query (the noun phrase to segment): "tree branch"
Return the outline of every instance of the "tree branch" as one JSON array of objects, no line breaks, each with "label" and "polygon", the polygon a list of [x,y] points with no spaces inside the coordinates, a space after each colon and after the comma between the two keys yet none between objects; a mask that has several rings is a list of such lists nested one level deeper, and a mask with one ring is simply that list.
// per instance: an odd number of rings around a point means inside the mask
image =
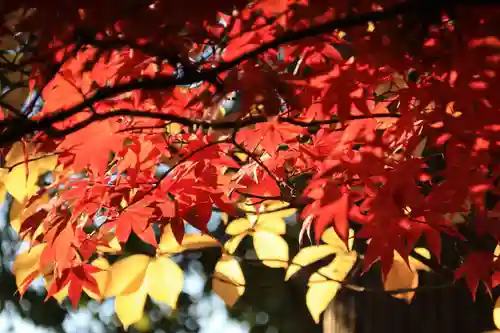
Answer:
[{"label": "tree branch", "polygon": [[[217,67],[198,71],[191,71],[184,76],[170,75],[160,75],[154,78],[140,78],[116,85],[112,87],[101,87],[91,96],[83,102],[65,110],[51,114],[36,120],[16,119],[0,121],[0,141],[1,145],[10,144],[19,140],[26,135],[39,131],[45,131],[49,134],[56,136],[66,135],[68,131],[57,131],[52,128],[52,124],[62,121],[84,110],[90,105],[106,99],[112,98],[124,93],[139,89],[146,90],[157,90],[182,85],[188,85],[200,82],[215,82],[219,74],[231,69],[243,62],[273,48],[309,37],[331,32],[337,29],[343,29],[368,23],[390,19],[415,8],[419,1],[408,1],[385,10],[358,15],[352,15],[308,28],[297,31],[286,32],[274,40],[263,44],[248,52],[230,61],[220,63]],[[109,115],[100,115],[83,122],[76,126],[76,130],[80,129],[94,121],[114,116],[109,113]],[[230,126],[228,123],[214,128],[228,128],[233,127],[234,123]],[[166,117],[165,120],[174,121],[174,118]],[[128,115],[134,116],[134,112]],[[119,111],[116,115],[121,115]]]}]

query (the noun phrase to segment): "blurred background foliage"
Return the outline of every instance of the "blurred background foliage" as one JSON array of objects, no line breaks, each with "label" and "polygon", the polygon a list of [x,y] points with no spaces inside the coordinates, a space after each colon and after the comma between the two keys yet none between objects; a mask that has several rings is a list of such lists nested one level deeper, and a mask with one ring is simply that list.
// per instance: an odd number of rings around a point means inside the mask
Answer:
[{"label": "blurred background foliage", "polygon": [[[214,332],[291,333],[308,332],[313,333],[322,331],[320,325],[315,325],[306,307],[305,300],[306,283],[299,278],[284,282],[285,271],[264,266],[256,258],[252,246],[252,242],[248,240],[243,242],[238,251],[243,259],[241,264],[247,283],[245,293],[232,309],[227,309],[222,300],[211,291],[211,274],[220,255],[220,249],[214,248],[178,255],[175,259],[185,273],[185,285],[178,302],[178,307],[174,312],[168,307],[148,299],[146,306],[144,318],[138,323],[129,328],[128,332]],[[74,311],[67,298],[60,304],[54,299],[45,300],[46,292],[41,279],[34,282],[21,300],[16,291],[15,278],[11,270],[15,255],[25,249],[25,245],[19,242],[16,232],[9,226],[8,213],[10,200],[5,200],[2,209],[2,221],[0,225],[1,256],[0,283],[0,332],[121,332],[122,328],[114,313],[113,298],[99,303],[84,294],[78,309]],[[286,239],[293,256],[298,249],[298,225],[294,225],[295,218],[291,218]],[[125,249],[127,253],[140,253],[145,251],[143,242],[132,236]],[[220,216],[215,213],[211,225],[215,230],[220,222]]]}]

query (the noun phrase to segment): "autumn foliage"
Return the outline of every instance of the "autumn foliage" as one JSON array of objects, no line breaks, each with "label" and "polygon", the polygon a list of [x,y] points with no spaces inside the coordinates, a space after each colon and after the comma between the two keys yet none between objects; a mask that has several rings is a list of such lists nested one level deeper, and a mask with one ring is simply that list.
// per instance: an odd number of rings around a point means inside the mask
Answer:
[{"label": "autumn foliage", "polygon": [[[44,277],[49,297],[69,298],[76,308],[83,291],[96,300],[116,296],[116,311],[125,327],[140,320],[147,295],[174,308],[183,286],[183,272],[170,256],[187,251],[220,247],[220,258],[212,274],[213,289],[231,307],[246,290],[238,249],[243,239],[251,238],[257,259],[270,268],[285,269],[287,281],[308,265],[324,259],[328,262],[308,278],[307,306],[316,321],[341,286],[350,287],[349,277],[359,265],[356,275],[379,266],[386,291],[410,302],[419,284],[417,271],[449,270],[452,280],[465,279],[473,297],[478,289],[490,293],[500,282],[500,263],[495,249],[500,240],[499,176],[500,130],[499,70],[500,56],[500,7],[481,1],[362,0],[358,1],[226,0],[204,1],[61,1],[20,0],[1,3],[0,14],[3,18],[0,67],[2,89],[0,131],[2,161],[0,188],[12,196],[11,225],[31,248],[16,259],[14,270],[21,295],[35,278]],[[289,245],[283,238],[290,218],[301,224],[301,243]],[[130,253],[124,249],[132,233],[150,247],[148,253]],[[456,244],[458,260],[441,265],[444,238]],[[217,211],[224,220],[215,233],[206,226]],[[185,234],[186,223],[199,231]]]}]

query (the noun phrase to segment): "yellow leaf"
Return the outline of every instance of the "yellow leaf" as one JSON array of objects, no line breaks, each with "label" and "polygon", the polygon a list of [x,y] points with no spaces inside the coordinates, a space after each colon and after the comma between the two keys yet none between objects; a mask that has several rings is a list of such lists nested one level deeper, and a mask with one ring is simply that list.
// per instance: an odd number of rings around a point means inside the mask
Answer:
[{"label": "yellow leaf", "polygon": [[500,297],[496,300],[493,312],[493,317],[495,326],[500,329]]},{"label": "yellow leaf", "polygon": [[232,257],[227,255],[223,255],[216,265],[212,282],[212,289],[229,307],[233,306],[245,290],[245,279],[238,261]]},{"label": "yellow leaf", "polygon": [[[342,253],[338,253],[334,259],[331,263],[319,269],[318,272],[323,275],[323,278],[327,278],[336,281],[343,281],[351,270],[357,260],[357,254],[354,252],[344,252]],[[313,274],[311,278],[315,275]]]},{"label": "yellow leaf", "polygon": [[[411,268],[415,273],[417,270],[430,271],[431,271],[430,267],[423,263],[417,259],[411,256],[409,258],[409,263]],[[431,259],[431,255],[430,253],[427,249],[423,248],[414,248],[415,252],[419,254],[423,257],[427,259]],[[395,252],[395,257],[400,257],[402,261],[402,259],[399,253]]]},{"label": "yellow leaf", "polygon": [[111,280],[107,289],[107,296],[117,295],[115,302],[115,307],[118,317],[125,328],[140,321],[142,317],[147,294],[157,301],[164,302],[174,308],[176,307],[177,300],[183,286],[183,272],[172,260],[166,257],[161,257],[153,259],[145,255],[133,255],[117,262],[111,268]]},{"label": "yellow leaf", "polygon": [[227,234],[233,236],[238,235],[245,232],[249,230],[253,227],[252,226],[251,222],[247,219],[243,218],[239,218],[234,220],[230,222],[225,231]]},{"label": "yellow leaf", "polygon": [[160,253],[177,253],[182,252],[182,248],[178,243],[172,231],[171,226],[170,224],[165,227],[165,228],[161,237],[158,248]]},{"label": "yellow leaf", "polygon": [[[414,288],[418,287],[418,275],[416,271],[412,271],[408,265],[402,258],[395,255],[393,264],[384,282],[384,289],[387,291],[399,289],[403,289]],[[402,299],[410,303],[416,293],[412,291],[404,293],[392,294],[390,295],[396,298]]]},{"label": "yellow leaf", "polygon": [[296,208],[286,208],[290,206],[289,203],[282,201],[268,201],[265,205],[265,212],[270,212],[265,214],[275,214],[276,217],[284,218],[288,217],[293,214],[296,213]]},{"label": "yellow leaf", "polygon": [[143,281],[146,275],[147,269],[151,259],[149,256],[138,254],[137,255],[133,255],[120,260],[113,264],[110,269],[111,279],[105,293],[105,297],[109,297],[118,295],[134,293],[143,285]]},{"label": "yellow leaf", "polygon": [[219,247],[220,245],[219,241],[211,236],[206,234],[189,234],[184,236],[182,243],[183,250],[193,250],[206,248],[211,247]]},{"label": "yellow leaf", "polygon": [[110,266],[111,267],[107,259],[103,257],[99,257],[94,260],[93,260],[91,264],[94,266],[103,270],[109,270]]},{"label": "yellow leaf", "polygon": [[216,247],[220,246],[219,241],[209,235],[203,234],[190,234],[184,235],[182,242],[182,246],[178,244],[171,230],[170,226],[167,226],[160,240],[159,246],[158,248],[160,253],[164,253],[173,254],[182,252],[188,250],[194,250],[206,248],[211,247]]},{"label": "yellow leaf", "polygon": [[270,201],[265,205],[259,206],[259,211],[256,211],[255,205],[245,203],[239,204],[240,208],[247,212],[247,218],[243,218],[237,219],[231,222],[226,229],[226,233],[233,236],[240,234],[253,228],[255,230],[271,232],[277,234],[284,234],[286,230],[286,225],[284,218],[289,216],[296,212],[295,208],[286,209],[289,205],[288,203],[279,201]]},{"label": "yellow leaf", "polygon": [[348,251],[352,249],[353,244],[354,240],[354,231],[351,229],[349,229],[349,235],[348,246],[347,250],[345,244],[340,238],[337,234],[333,227],[329,227],[331,228],[326,229],[323,234],[321,238],[323,242],[324,242],[335,248],[338,248],[344,251],[348,250]]},{"label": "yellow leaf", "polygon": [[175,135],[181,133],[182,129],[182,125],[178,123],[169,123],[171,124],[167,124],[166,127],[167,133],[172,134],[170,135]]},{"label": "yellow leaf", "polygon": [[3,168],[0,168],[0,183],[3,183],[5,178],[8,174],[8,170]]},{"label": "yellow leaf", "polygon": [[224,247],[229,254],[233,254],[236,250],[241,242],[248,234],[247,232],[240,234],[233,237],[227,241],[224,245]]},{"label": "yellow leaf", "polygon": [[124,198],[123,197],[120,203],[120,207],[123,209],[127,207],[128,205],[128,203],[126,199]]},{"label": "yellow leaf", "polygon": [[23,220],[29,216],[23,216],[27,214],[22,212],[26,210],[25,209],[24,203],[21,203],[14,199],[13,198],[9,214],[11,227],[17,232],[15,233],[19,233],[21,224]]},{"label": "yellow leaf", "polygon": [[19,163],[23,163],[24,161],[24,150],[23,145],[21,142],[17,142],[12,145],[12,146],[5,158],[6,163],[5,164],[5,168],[10,168],[15,165]]},{"label": "yellow leaf", "polygon": [[103,253],[113,253],[120,252],[122,249],[120,244],[116,236],[113,232],[109,232],[102,236],[102,240],[106,241],[108,243],[105,245],[98,245],[96,248],[97,251]]},{"label": "yellow leaf", "polygon": [[140,321],[143,316],[146,299],[147,295],[146,291],[147,285],[145,284],[141,284],[139,289],[134,292],[124,295],[120,295],[116,297],[115,302],[115,310],[117,315],[125,330],[131,325]]},{"label": "yellow leaf", "polygon": [[429,250],[428,249],[419,247],[420,248],[415,248],[414,251],[423,257],[427,259],[431,259],[431,255]]},{"label": "yellow leaf", "polygon": [[255,226],[255,230],[261,231],[265,231],[281,235],[286,232],[286,224],[282,217],[281,217],[275,213],[261,213],[258,217]]},{"label": "yellow leaf", "polygon": [[[32,195],[38,191],[38,182],[41,175],[54,169],[57,164],[57,156],[53,155],[45,156],[38,156],[37,159],[32,159],[36,156],[29,156],[32,160],[27,163],[27,165],[29,172],[27,178],[26,164],[24,160],[24,151],[23,146],[19,141],[13,145],[6,157],[6,167],[12,169],[4,180],[5,186],[8,192],[19,202],[23,202],[25,198]],[[31,147],[27,147],[29,153]]]},{"label": "yellow leaf", "polygon": [[[111,277],[109,270],[110,268],[109,262],[103,257],[99,257],[92,262],[92,265],[101,269],[103,271],[91,274],[97,282],[99,290],[103,296],[108,287]],[[86,288],[82,288],[87,294],[90,298],[97,300],[102,299],[96,294]]]},{"label": "yellow leaf", "polygon": [[494,256],[496,257],[500,256],[500,244],[498,244],[495,249],[494,252]]},{"label": "yellow leaf", "polygon": [[155,259],[150,263],[147,274],[147,283],[148,287],[147,292],[154,300],[168,304],[172,309],[176,308],[178,297],[183,287],[184,279],[184,275],[182,270],[174,261],[169,258],[161,256]]},{"label": "yellow leaf", "polygon": [[373,22],[369,21],[368,24],[368,26],[367,31],[369,32],[373,32],[375,30],[375,26]]},{"label": "yellow leaf", "polygon": [[28,189],[28,185],[26,175],[26,170],[24,165],[19,165],[14,168],[8,175],[5,181],[5,185],[8,192],[17,200],[21,202],[26,198]]},{"label": "yellow leaf", "polygon": [[289,206],[289,203],[278,201],[272,201],[265,205],[264,211],[261,211],[258,216],[255,225],[256,230],[266,231],[278,234],[284,234],[286,231],[286,224],[284,218],[288,217],[296,212],[296,208],[285,208]]},{"label": "yellow leaf", "polygon": [[284,239],[280,236],[273,233],[268,232],[264,231],[258,231],[253,234],[253,242],[257,257],[261,260],[263,264],[269,267],[275,268],[284,267],[288,266],[289,253],[288,252],[288,245]]},{"label": "yellow leaf", "polygon": [[16,284],[19,289],[21,289],[26,286],[23,285],[23,281],[34,272],[39,271],[39,263],[40,257],[44,249],[46,244],[39,244],[34,246],[30,249],[23,252],[16,257],[13,264],[13,272],[15,276],[16,280]]},{"label": "yellow leaf", "polygon": [[246,160],[247,160],[249,156],[247,154],[240,152],[236,152],[234,153],[242,162],[246,162]]},{"label": "yellow leaf", "polygon": [[356,253],[352,252],[345,252],[343,253],[339,253],[330,264],[321,268],[316,272],[312,274],[309,280],[309,289],[306,296],[306,304],[312,316],[316,323],[319,323],[319,318],[321,314],[336,295],[341,286],[340,281],[344,280],[354,265],[357,259]]},{"label": "yellow leaf", "polygon": [[293,259],[290,265],[287,270],[285,280],[287,280],[302,268],[315,262],[331,254],[335,253],[334,249],[328,245],[321,245],[317,246],[311,246],[301,249]]},{"label": "yellow leaf", "polygon": [[46,193],[41,196],[35,200],[31,202],[30,206],[26,206],[27,202],[20,202],[14,199],[11,206],[9,213],[10,223],[13,229],[17,232],[19,232],[21,224],[28,218],[32,215],[44,204],[48,203],[49,199],[48,193]]},{"label": "yellow leaf", "polygon": [[325,281],[319,281],[311,285],[308,290],[306,296],[306,304],[315,322],[319,324],[320,315],[327,307],[336,295],[341,286],[339,283],[331,281],[323,280]]}]

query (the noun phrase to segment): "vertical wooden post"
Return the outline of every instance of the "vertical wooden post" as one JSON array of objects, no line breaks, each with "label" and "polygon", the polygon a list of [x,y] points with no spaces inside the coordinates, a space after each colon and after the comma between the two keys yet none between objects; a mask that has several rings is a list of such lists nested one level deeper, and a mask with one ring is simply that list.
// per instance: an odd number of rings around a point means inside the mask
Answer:
[{"label": "vertical wooden post", "polygon": [[[351,290],[341,290],[324,312],[322,325],[323,333],[473,333],[495,332],[500,333],[500,331],[491,331],[494,327],[492,316],[493,301],[486,295],[478,294],[475,303],[472,299],[470,293],[464,285],[459,285],[448,288],[417,292],[414,301],[410,304],[381,293],[359,292]],[[368,285],[374,280],[369,279],[362,282]]]}]

